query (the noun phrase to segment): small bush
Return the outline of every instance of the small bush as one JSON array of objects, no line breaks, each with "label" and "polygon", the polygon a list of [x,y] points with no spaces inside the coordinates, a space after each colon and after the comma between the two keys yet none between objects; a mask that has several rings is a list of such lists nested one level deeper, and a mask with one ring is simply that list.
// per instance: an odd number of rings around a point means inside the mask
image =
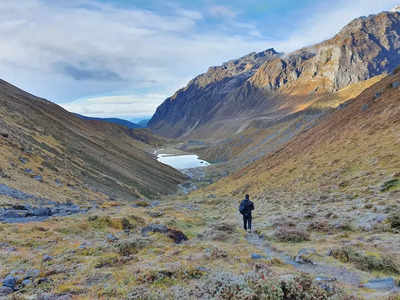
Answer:
[{"label": "small bush", "polygon": [[310,231],[324,232],[328,232],[331,231],[332,227],[329,223],[328,221],[324,220],[318,220],[314,221],[309,224],[307,229]]},{"label": "small bush", "polygon": [[94,267],[97,268],[109,267],[115,265],[119,262],[119,258],[117,254],[109,254],[98,258],[95,263]]},{"label": "small bush", "polygon": [[[283,300],[306,299],[314,300],[337,299],[354,299],[347,296],[340,290],[335,285],[331,285],[322,287],[314,283],[311,277],[305,274],[301,274],[290,279],[283,279],[276,277],[271,273],[263,268],[257,271],[239,275],[228,272],[214,272],[203,278],[194,285],[174,285],[164,290],[153,284],[162,283],[175,283],[175,278],[179,278],[180,271],[153,271],[142,273],[139,277],[143,279],[138,282],[142,285],[137,286],[128,294],[127,299],[201,299],[237,300],[241,299],[250,300],[260,299],[269,300]],[[158,288],[152,290],[148,284]]]},{"label": "small bush", "polygon": [[367,203],[369,204],[365,204],[364,207],[365,209],[369,209],[373,208],[373,204]]},{"label": "small bush", "polygon": [[91,216],[87,219],[92,227],[99,230],[103,230],[107,228],[112,228],[120,230],[130,230],[136,227],[132,224],[130,222],[127,218],[112,218],[108,216]]},{"label": "small bush", "polygon": [[150,205],[148,202],[144,201],[137,201],[139,202],[135,202],[135,205],[139,207],[149,207]]},{"label": "small bush", "polygon": [[146,286],[142,285],[141,286],[137,286],[132,289],[129,293],[126,298],[128,300],[145,300],[143,299],[159,300],[168,299],[162,290],[153,291]]},{"label": "small bush", "polygon": [[127,218],[112,218],[111,221],[110,227],[115,228],[113,229],[126,230],[130,230],[134,228],[134,227],[129,221]]},{"label": "small bush", "polygon": [[400,179],[393,179],[388,181],[387,181],[382,184],[380,191],[383,192],[387,192],[391,190],[393,190],[397,188],[400,188]]},{"label": "small bush", "polygon": [[383,256],[379,254],[375,253],[366,253],[357,251],[350,247],[343,247],[343,248],[331,250],[330,255],[344,263],[353,263],[358,269],[366,271],[381,271],[391,273],[400,274],[400,265],[391,257],[387,255]]},{"label": "small bush", "polygon": [[224,250],[220,248],[216,247],[210,247],[205,250],[205,253],[207,258],[212,260],[224,258],[228,257],[228,253]]},{"label": "small bush", "polygon": [[388,221],[392,229],[399,230],[400,230],[400,212],[394,212],[388,217]]},{"label": "small bush", "polygon": [[104,229],[111,226],[111,218],[108,216],[98,216],[94,215],[96,216],[90,216],[88,217],[88,221],[89,221],[91,226],[95,229]]},{"label": "small bush", "polygon": [[314,284],[312,279],[309,275],[305,274],[300,274],[302,275],[297,276],[292,280],[290,280],[281,284],[283,293],[284,294],[283,299],[320,299],[320,300],[324,299],[328,299],[327,291]]},{"label": "small bush", "polygon": [[189,267],[183,266],[177,269],[159,270],[153,270],[145,272],[139,274],[137,278],[137,282],[144,284],[152,284],[156,283],[160,284],[160,283],[164,284],[173,283],[177,280],[181,281],[185,281],[190,280],[199,279],[205,275],[206,273],[193,266]]},{"label": "small bush", "polygon": [[271,274],[261,272],[257,273],[249,273],[245,275],[237,275],[225,272],[211,274],[201,285],[198,285],[196,295],[198,298],[215,299],[262,299],[270,300],[299,299],[308,299],[323,300],[334,294],[338,294],[339,290],[333,288],[330,294],[325,290],[314,284],[312,278],[305,274],[298,275],[292,279],[284,280],[271,276]]},{"label": "small bush", "polygon": [[147,246],[149,242],[149,240],[138,237],[133,237],[126,240],[123,240],[119,242],[116,246],[117,250],[121,256],[129,256],[133,254],[137,254],[140,250]]},{"label": "small bush", "polygon": [[281,227],[274,232],[274,236],[278,241],[283,242],[301,242],[310,240],[310,234],[303,230],[295,228]]}]

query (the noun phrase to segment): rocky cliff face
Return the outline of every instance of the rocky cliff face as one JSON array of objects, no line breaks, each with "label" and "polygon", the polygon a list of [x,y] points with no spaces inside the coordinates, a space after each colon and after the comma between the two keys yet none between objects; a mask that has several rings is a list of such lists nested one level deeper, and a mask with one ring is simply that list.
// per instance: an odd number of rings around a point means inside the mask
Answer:
[{"label": "rocky cliff face", "polygon": [[166,136],[176,137],[188,134],[199,125],[210,120],[214,117],[214,113],[218,111],[218,107],[225,98],[230,96],[234,90],[235,91],[246,84],[247,80],[251,78],[260,67],[264,63],[280,56],[280,54],[273,49],[269,49],[259,53],[252,53],[239,59],[229,61],[218,67],[212,67],[204,74],[200,75],[194,79],[184,88],[178,91],[161,105],[149,123],[150,128]]},{"label": "rocky cliff face", "polygon": [[[251,54],[235,61],[231,61],[219,67],[210,68],[207,73],[200,75],[160,106],[149,124],[150,128],[159,133],[171,137],[182,137],[189,136],[205,137],[225,126],[224,133],[230,133],[242,126],[244,121],[262,115],[272,118],[279,118],[298,110],[298,107],[307,107],[314,97],[332,93],[347,86],[386,72],[391,72],[400,62],[400,12],[384,12],[377,15],[355,19],[332,38],[319,44],[284,55],[278,53],[273,49],[257,54]],[[233,119],[239,120],[235,125]]]},{"label": "rocky cliff face", "polygon": [[[290,92],[305,93],[326,91],[331,92],[336,91],[354,83],[371,78],[384,72],[390,72],[400,63],[400,13],[384,13],[368,17],[363,17],[356,19],[346,26],[333,38],[319,44],[299,50],[284,57],[273,60],[264,64],[250,80],[254,86],[271,90],[283,89]],[[299,87],[300,83],[307,86]]]}]

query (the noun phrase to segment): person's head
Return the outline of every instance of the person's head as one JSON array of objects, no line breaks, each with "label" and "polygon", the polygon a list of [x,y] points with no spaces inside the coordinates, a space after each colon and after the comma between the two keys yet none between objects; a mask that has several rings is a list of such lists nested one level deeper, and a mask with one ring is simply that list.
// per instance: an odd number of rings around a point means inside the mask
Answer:
[{"label": "person's head", "polygon": [[250,199],[248,194],[246,194],[245,197],[246,200],[249,200]]}]

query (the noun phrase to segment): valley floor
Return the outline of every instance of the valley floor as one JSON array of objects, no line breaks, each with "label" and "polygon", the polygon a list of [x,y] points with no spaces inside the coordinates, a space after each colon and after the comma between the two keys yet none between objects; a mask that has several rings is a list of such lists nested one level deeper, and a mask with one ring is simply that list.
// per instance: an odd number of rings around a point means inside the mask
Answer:
[{"label": "valley floor", "polygon": [[[325,196],[278,191],[272,191],[268,196],[255,198],[254,231],[250,234],[241,229],[241,218],[237,211],[240,196],[234,197],[218,196],[202,188],[188,195],[182,193],[153,201],[137,201],[126,204],[109,201],[93,204],[87,213],[49,219],[39,222],[0,225],[0,278],[4,279],[0,292],[7,299],[353,299],[397,299],[400,263],[400,216],[391,213],[399,204],[399,192],[376,193],[367,197],[340,193]],[[212,179],[208,170],[192,180],[199,187],[206,186]]]}]

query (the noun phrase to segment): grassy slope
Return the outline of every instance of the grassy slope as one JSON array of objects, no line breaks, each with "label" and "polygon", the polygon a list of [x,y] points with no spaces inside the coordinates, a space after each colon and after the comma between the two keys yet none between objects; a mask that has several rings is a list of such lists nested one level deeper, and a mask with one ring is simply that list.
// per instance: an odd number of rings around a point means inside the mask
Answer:
[{"label": "grassy slope", "polygon": [[231,172],[237,170],[262,157],[279,149],[292,138],[306,129],[316,124],[322,116],[343,103],[358,96],[363,91],[383,78],[383,76],[377,76],[372,79],[355,84],[343,89],[332,95],[316,97],[305,106],[297,107],[291,115],[276,121],[268,121],[268,119],[256,119],[249,123],[249,126],[239,133],[231,137],[214,144],[192,150],[199,154],[208,161],[215,162],[226,162],[225,169]]},{"label": "grassy slope", "polygon": [[[163,140],[152,136],[147,130],[133,131],[120,126],[99,121],[82,120],[52,103],[28,94],[2,81],[0,87],[0,131],[9,134],[8,138],[0,137],[0,168],[12,177],[9,179],[0,179],[4,183],[29,192],[36,191],[41,191],[41,195],[47,197],[65,197],[57,194],[65,195],[65,190],[72,190],[65,185],[68,183],[85,192],[89,198],[93,196],[93,191],[99,192],[115,198],[126,200],[142,197],[156,197],[161,194],[175,191],[176,185],[184,179],[180,173],[153,160],[147,152],[152,146],[148,145],[162,143]],[[23,170],[28,168],[33,170],[34,174],[43,176],[43,183],[34,180]],[[56,178],[63,182],[63,186],[57,188],[54,182]],[[27,162],[23,164],[19,158],[25,158]],[[78,194],[76,190],[68,193]],[[86,197],[75,195],[78,199]],[[46,196],[46,190],[51,194]]]},{"label": "grassy slope", "polygon": [[[159,294],[158,299],[191,299],[185,291],[205,282],[210,286],[217,283],[206,278],[222,278],[223,272],[232,272],[234,280],[240,281],[240,274],[255,274],[255,270],[268,271],[267,279],[287,278],[298,271],[278,259],[251,260],[250,253],[264,254],[261,250],[247,243],[241,230],[237,207],[243,192],[250,192],[257,205],[254,220],[257,231],[274,248],[294,256],[301,248],[314,248],[317,253],[312,259],[359,272],[361,283],[376,277],[393,277],[400,280],[399,268],[394,272],[385,268],[377,270],[374,262],[390,255],[395,262],[399,262],[400,244],[399,235],[391,231],[390,222],[379,223],[372,231],[362,230],[355,226],[361,217],[380,213],[387,214],[399,203],[395,185],[385,192],[380,191],[380,183],[399,168],[398,152],[399,142],[399,101],[397,89],[387,87],[400,76],[385,79],[365,92],[348,106],[290,142],[287,147],[206,189],[200,190],[188,196],[175,195],[164,199],[160,206],[151,207],[142,202],[142,207],[125,206],[115,202],[104,201],[100,207],[87,215],[78,215],[31,224],[0,224],[0,279],[14,270],[38,269],[41,273],[32,285],[22,289],[17,293],[23,300],[25,296],[44,293],[73,295],[74,299],[126,299],[130,293],[144,297],[151,291]],[[155,233],[144,239],[140,234],[141,229],[149,223],[159,223],[184,232],[190,239],[179,246],[163,234]],[[344,262],[326,255],[330,249],[350,245],[368,257],[368,264],[362,266],[366,271],[360,270],[356,262]],[[306,228],[310,235],[308,240],[296,243],[277,240],[274,234],[281,225],[299,229]],[[378,294],[343,283],[333,283],[353,294],[371,296],[371,299],[385,299],[384,292]],[[130,244],[131,256],[121,253],[121,244]],[[222,280],[221,285],[238,290],[232,281]],[[119,240],[111,243],[106,236],[113,233]],[[376,92],[381,90],[385,92],[376,101],[372,101]],[[43,254],[49,254],[54,258],[46,262],[42,261]],[[370,105],[363,110],[365,102]],[[228,295],[224,299],[235,299]],[[126,219],[130,225],[128,230]]]},{"label": "grassy slope", "polygon": [[[210,188],[226,192],[245,192],[262,193],[272,189],[282,189],[302,191],[311,189],[326,191],[339,189],[342,181],[348,181],[346,189],[361,189],[368,184],[375,185],[400,168],[400,146],[398,134],[400,128],[399,117],[399,98],[398,89],[389,87],[391,83],[400,79],[398,74],[384,79],[366,90],[345,108],[330,115],[316,126],[299,135],[279,150],[233,175]],[[380,97],[374,100],[376,93],[383,93]]]}]

